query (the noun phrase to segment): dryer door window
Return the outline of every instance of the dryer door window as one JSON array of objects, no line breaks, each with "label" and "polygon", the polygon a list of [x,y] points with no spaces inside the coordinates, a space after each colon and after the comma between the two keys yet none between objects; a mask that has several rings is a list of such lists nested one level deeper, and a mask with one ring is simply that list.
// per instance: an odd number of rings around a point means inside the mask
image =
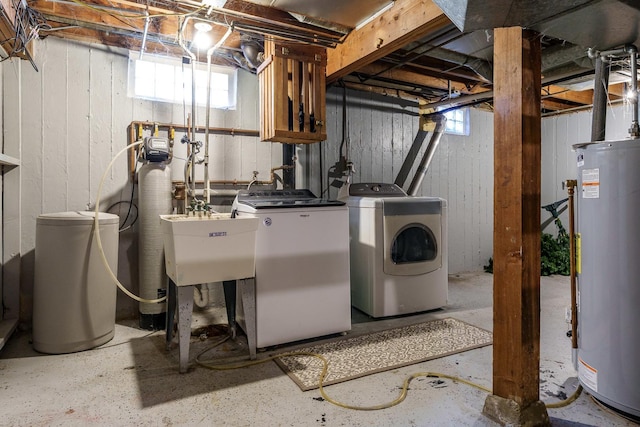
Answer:
[{"label": "dryer door window", "polygon": [[384,224],[384,240],[385,244],[383,266],[383,273],[391,275],[416,275],[425,274],[436,270],[442,267],[441,240],[441,215],[401,215],[385,216],[383,220]]},{"label": "dryer door window", "polygon": [[433,261],[437,256],[437,243],[433,232],[428,228],[421,224],[410,224],[401,231],[394,239],[391,250],[391,257],[394,264],[403,264],[420,262]]}]

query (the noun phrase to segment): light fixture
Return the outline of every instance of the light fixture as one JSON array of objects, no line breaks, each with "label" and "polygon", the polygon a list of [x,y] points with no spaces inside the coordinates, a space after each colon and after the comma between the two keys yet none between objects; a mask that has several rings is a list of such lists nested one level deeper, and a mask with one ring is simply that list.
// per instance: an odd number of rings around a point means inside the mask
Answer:
[{"label": "light fixture", "polygon": [[227,0],[202,0],[202,4],[205,5],[214,7],[218,8],[222,8],[225,5],[226,1]]},{"label": "light fixture", "polygon": [[212,27],[212,25],[206,22],[196,22],[194,25],[195,29],[199,32],[203,32],[205,33],[211,31]]},{"label": "light fixture", "polygon": [[196,22],[194,25],[196,32],[194,36],[193,43],[195,45],[200,49],[206,49],[210,46],[212,41],[210,36],[208,33],[212,30],[212,25],[208,23],[204,22]]},{"label": "light fixture", "polygon": [[212,13],[213,9],[222,9],[226,3],[226,0],[202,0],[203,7],[204,6],[208,6],[208,10],[206,14],[206,16],[208,16]]}]

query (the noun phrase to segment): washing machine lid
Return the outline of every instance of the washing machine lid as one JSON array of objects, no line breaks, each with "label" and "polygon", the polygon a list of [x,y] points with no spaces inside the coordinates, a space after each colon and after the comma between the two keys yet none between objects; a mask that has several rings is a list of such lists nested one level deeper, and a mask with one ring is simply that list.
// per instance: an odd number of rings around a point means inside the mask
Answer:
[{"label": "washing machine lid", "polygon": [[283,190],[240,190],[237,195],[235,204],[247,206],[256,210],[265,209],[309,208],[314,207],[321,207],[344,206],[345,202],[334,200],[329,200],[316,197],[309,189],[285,189]]}]

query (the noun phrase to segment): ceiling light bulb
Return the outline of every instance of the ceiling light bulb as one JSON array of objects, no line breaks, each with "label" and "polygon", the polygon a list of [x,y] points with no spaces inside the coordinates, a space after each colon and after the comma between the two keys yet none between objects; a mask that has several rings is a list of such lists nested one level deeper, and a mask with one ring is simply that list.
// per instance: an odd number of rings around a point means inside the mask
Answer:
[{"label": "ceiling light bulb", "polygon": [[214,7],[221,8],[225,6],[226,0],[202,0],[202,4]]},{"label": "ceiling light bulb", "polygon": [[628,89],[625,93],[625,98],[630,101],[632,101],[636,99],[637,93],[635,93],[632,89]]},{"label": "ceiling light bulb", "polygon": [[208,33],[203,31],[198,31],[195,35],[193,40],[194,46],[195,44],[198,48],[203,50],[209,48],[211,45],[212,40]]},{"label": "ceiling light bulb", "polygon": [[209,23],[203,22],[198,22],[194,24],[195,29],[199,32],[203,32],[205,33],[211,31],[212,27]]}]

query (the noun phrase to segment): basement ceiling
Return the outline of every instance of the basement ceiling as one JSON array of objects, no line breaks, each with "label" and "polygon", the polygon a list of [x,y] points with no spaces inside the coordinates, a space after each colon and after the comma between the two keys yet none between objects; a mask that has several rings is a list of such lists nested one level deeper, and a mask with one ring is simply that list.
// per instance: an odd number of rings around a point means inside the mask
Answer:
[{"label": "basement ceiling", "polygon": [[[320,45],[328,48],[327,82],[332,84],[430,103],[436,106],[485,105],[490,107],[493,71],[493,27],[518,25],[540,32],[543,50],[542,72],[543,90],[541,107],[544,113],[560,113],[590,106],[592,100],[593,62],[587,55],[587,48],[605,50],[620,47],[628,43],[640,44],[640,2],[629,0],[575,0],[564,2],[549,0],[433,0],[324,0],[320,1],[292,0],[185,0],[29,0],[25,9],[21,0],[0,0],[5,15],[15,14],[15,9],[34,20],[36,30],[29,33],[41,38],[52,36],[77,41],[121,47],[150,54],[185,56],[178,37],[182,28],[182,38],[188,42],[193,39],[195,22],[211,22],[213,39],[218,41],[230,26],[233,33],[215,53],[213,62],[243,68],[254,73],[259,62],[258,52],[265,38],[280,38],[290,42]],[[613,62],[610,92],[611,101],[620,100],[630,77],[629,64]],[[3,45],[6,51],[20,56],[21,52],[12,50],[16,44],[9,41]]]}]

